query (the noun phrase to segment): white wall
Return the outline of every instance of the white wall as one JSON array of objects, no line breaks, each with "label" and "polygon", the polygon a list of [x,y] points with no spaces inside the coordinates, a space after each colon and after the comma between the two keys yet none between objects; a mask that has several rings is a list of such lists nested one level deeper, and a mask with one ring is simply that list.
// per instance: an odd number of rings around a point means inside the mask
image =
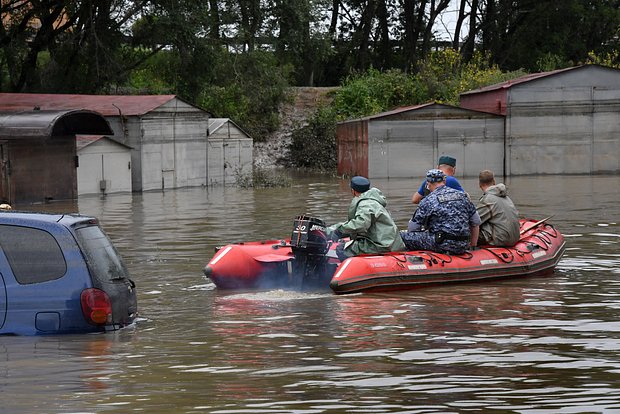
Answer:
[{"label": "white wall", "polygon": [[106,189],[104,193],[127,192],[132,192],[131,179],[131,157],[129,148],[119,145],[107,139],[100,139],[100,140],[83,148],[77,152],[79,163],[77,170],[78,191],[78,195],[102,193],[100,186],[102,180],[105,180]]}]

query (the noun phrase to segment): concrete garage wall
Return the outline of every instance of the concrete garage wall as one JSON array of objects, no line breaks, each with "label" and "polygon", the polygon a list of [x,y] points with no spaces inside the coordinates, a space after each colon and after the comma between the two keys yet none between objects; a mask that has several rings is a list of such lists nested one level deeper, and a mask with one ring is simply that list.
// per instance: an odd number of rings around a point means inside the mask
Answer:
[{"label": "concrete garage wall", "polygon": [[481,169],[490,169],[497,172],[503,172],[504,154],[503,119],[489,119],[447,120],[372,122],[369,127],[369,175],[375,177],[419,177],[424,175],[428,169],[436,167],[436,162],[440,155],[447,154],[454,156],[457,160],[457,177],[466,177],[477,176]]},{"label": "concrete garage wall", "polygon": [[620,172],[620,83],[620,70],[598,65],[585,65],[534,74],[461,94],[461,107],[477,110],[487,110],[506,115],[506,171],[508,175],[569,173],[578,174]]},{"label": "concrete garage wall", "polygon": [[[456,177],[476,177],[481,169],[491,169],[499,173],[504,171],[504,117],[497,115],[463,109],[447,105],[432,103],[409,108],[404,108],[366,118],[360,121],[368,123],[368,176],[376,178],[403,178],[424,176],[428,169],[435,167],[439,156],[445,154],[454,156],[457,160]],[[339,144],[346,137],[339,134]],[[340,158],[339,164],[344,164]]]},{"label": "concrete garage wall", "polygon": [[620,83],[617,89],[604,89],[600,88],[593,91],[593,95],[596,102],[611,102],[611,104],[607,105],[606,110],[592,111],[592,158],[591,171],[596,172],[620,172]]},{"label": "concrete garage wall", "polygon": [[243,176],[251,175],[252,171],[252,161],[253,141],[250,139],[235,139],[209,138],[209,157],[208,164],[209,168],[208,175],[210,185],[227,184],[235,184],[238,175]]},{"label": "concrete garage wall", "polygon": [[209,114],[178,99],[174,99],[167,104],[153,110],[142,116],[106,116],[114,132],[114,139],[131,147],[132,181],[132,188],[135,192],[207,185],[207,133]]},{"label": "concrete garage wall", "polygon": [[480,171],[484,169],[489,169],[499,174],[504,172],[504,119],[500,117],[487,117],[473,118],[465,120],[446,119],[435,121],[435,136],[437,140],[435,158],[443,154],[453,155],[457,160],[456,177],[477,177]]},{"label": "concrete garage wall", "polygon": [[237,181],[237,176],[244,177],[252,174],[253,158],[253,139],[233,121],[227,118],[210,118],[209,123],[208,146],[208,177],[210,185],[229,184],[233,184]]},{"label": "concrete garage wall", "polygon": [[131,147],[130,155],[131,157],[131,181],[132,191],[142,191],[142,181],[141,166],[142,162],[141,149],[141,140],[135,137],[141,137],[141,119],[135,116],[122,118],[115,116],[108,116],[107,119],[113,131],[113,139],[118,142],[122,142],[126,145]]},{"label": "concrete garage wall", "polygon": [[603,172],[620,170],[617,154],[620,154],[620,88],[614,93],[610,90],[602,90],[591,87],[577,86],[554,87],[545,85],[544,87],[533,87],[515,88],[510,91],[510,104],[506,130],[509,148],[509,169],[512,174],[543,174]]},{"label": "concrete garage wall", "polygon": [[434,149],[434,121],[391,121],[370,121],[368,130],[369,138],[368,152],[369,176],[374,178],[399,177],[423,177],[428,169],[433,167]]},{"label": "concrete garage wall", "polygon": [[182,121],[166,116],[160,116],[154,114],[142,119],[142,148],[141,153],[142,187],[143,191],[205,185],[207,184],[207,139],[206,135],[207,127],[206,118],[199,116],[184,115]]}]

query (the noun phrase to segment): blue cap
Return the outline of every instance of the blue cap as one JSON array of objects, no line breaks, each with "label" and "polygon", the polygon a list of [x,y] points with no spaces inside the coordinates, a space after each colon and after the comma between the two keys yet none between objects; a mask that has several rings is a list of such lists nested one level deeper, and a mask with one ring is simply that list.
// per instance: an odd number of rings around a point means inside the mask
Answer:
[{"label": "blue cap", "polygon": [[438,169],[432,169],[427,172],[426,177],[426,181],[430,183],[432,183],[441,182],[445,180],[446,176],[444,172]]},{"label": "blue cap", "polygon": [[457,166],[456,165],[456,159],[450,156],[444,155],[438,159],[438,165],[449,165],[453,167]]},{"label": "blue cap", "polygon": [[363,193],[369,190],[370,186],[370,182],[367,178],[360,176],[356,176],[351,179],[351,184],[350,184],[352,189],[358,192]]}]

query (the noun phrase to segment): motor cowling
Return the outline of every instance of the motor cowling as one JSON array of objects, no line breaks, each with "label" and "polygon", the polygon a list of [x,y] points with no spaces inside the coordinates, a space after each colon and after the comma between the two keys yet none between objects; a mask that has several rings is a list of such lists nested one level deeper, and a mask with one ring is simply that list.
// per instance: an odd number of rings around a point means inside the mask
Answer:
[{"label": "motor cowling", "polygon": [[294,254],[300,253],[312,255],[325,255],[328,249],[327,229],[325,224],[321,219],[304,215],[301,215],[295,218],[290,243]]},{"label": "motor cowling", "polygon": [[326,254],[330,245],[327,236],[327,229],[325,224],[321,219],[305,215],[301,215],[295,218],[290,243],[291,248],[295,258],[293,265],[293,273],[297,275],[301,287],[321,287],[323,284],[327,286],[326,277],[328,279],[333,271],[328,265]]}]

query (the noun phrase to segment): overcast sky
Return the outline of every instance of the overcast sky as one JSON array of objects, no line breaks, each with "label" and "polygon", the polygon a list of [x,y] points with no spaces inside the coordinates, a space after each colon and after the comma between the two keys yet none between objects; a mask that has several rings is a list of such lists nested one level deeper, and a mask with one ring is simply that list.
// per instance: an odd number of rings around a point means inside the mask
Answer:
[{"label": "overcast sky", "polygon": [[[435,23],[434,30],[436,30],[440,39],[445,40],[452,40],[456,20],[458,13],[460,1],[458,0],[451,0],[450,5],[438,18]],[[467,33],[467,26],[465,21],[460,33]]]}]

